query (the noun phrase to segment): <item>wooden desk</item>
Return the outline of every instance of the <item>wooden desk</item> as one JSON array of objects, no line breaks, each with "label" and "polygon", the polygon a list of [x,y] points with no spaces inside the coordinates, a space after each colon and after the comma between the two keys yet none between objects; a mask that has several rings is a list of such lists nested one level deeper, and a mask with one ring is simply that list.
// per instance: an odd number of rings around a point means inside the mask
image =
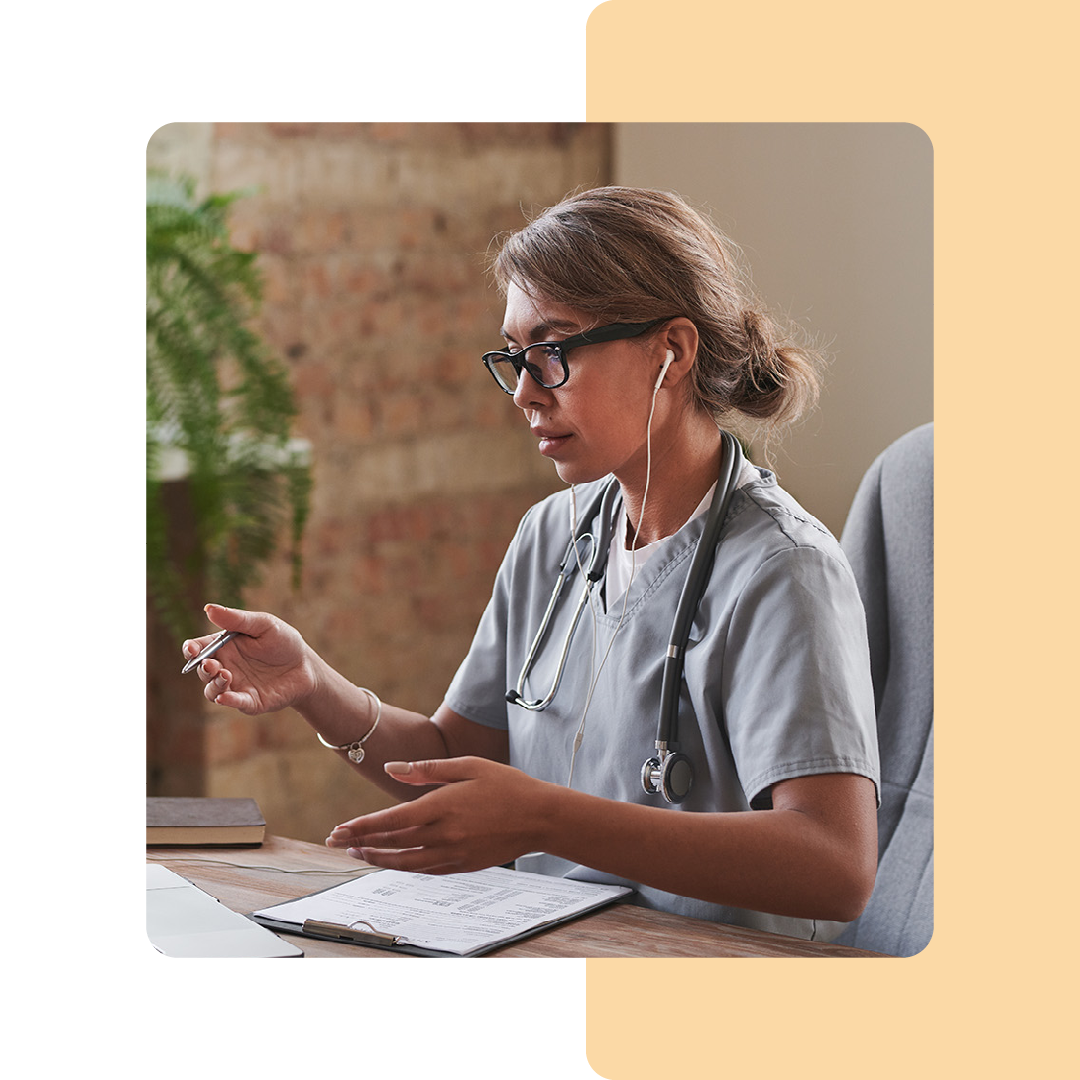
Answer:
[{"label": "wooden desk", "polygon": [[[584,916],[487,954],[491,957],[868,957],[882,954],[682,917],[623,903]],[[164,864],[235,911],[246,914],[278,902],[303,896],[345,880],[320,874],[285,874],[257,868],[267,866],[299,870],[350,870],[362,865],[343,852],[296,840],[269,836],[261,848],[147,848],[147,860]],[[282,935],[300,946],[307,957],[344,957],[378,959],[419,959],[385,950],[321,941],[296,935]],[[244,870],[221,862],[244,864]]]}]

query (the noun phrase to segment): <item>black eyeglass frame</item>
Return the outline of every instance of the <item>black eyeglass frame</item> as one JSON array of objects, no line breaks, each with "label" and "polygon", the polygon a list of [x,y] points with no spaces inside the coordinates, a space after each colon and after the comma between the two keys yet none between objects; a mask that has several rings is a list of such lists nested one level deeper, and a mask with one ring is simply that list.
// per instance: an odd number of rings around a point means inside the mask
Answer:
[{"label": "black eyeglass frame", "polygon": [[[483,354],[482,361],[502,390],[512,396],[516,391],[505,386],[493,366],[496,362],[509,361],[519,378],[523,369],[528,371],[530,375],[539,385],[549,389],[555,389],[565,384],[569,377],[569,371],[566,353],[582,346],[634,338],[663,323],[670,320],[672,315],[640,323],[616,323],[590,329],[558,341],[535,342],[520,350],[512,351],[506,349],[493,351]],[[555,383],[545,383],[538,376],[535,366],[515,358],[522,357],[527,350],[537,347],[544,347],[556,350],[562,369],[562,377]]]}]

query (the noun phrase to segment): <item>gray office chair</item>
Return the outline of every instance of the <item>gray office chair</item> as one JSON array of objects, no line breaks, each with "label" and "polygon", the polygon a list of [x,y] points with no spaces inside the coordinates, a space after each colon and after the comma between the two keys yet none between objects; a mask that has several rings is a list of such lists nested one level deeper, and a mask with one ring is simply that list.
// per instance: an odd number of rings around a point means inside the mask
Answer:
[{"label": "gray office chair", "polygon": [[840,540],[856,575],[866,611],[876,703],[882,776],[881,803],[878,819],[879,861],[875,890],[863,914],[840,935],[839,942],[899,956],[913,956],[928,945],[933,929],[933,425],[929,423],[906,434],[886,449],[870,467],[857,492]]}]

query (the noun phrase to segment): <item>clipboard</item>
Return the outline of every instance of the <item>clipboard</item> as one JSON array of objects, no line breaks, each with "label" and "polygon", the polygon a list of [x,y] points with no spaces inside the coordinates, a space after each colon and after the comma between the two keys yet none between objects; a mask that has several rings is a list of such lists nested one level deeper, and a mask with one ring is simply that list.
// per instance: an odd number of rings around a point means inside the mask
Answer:
[{"label": "clipboard", "polygon": [[624,886],[599,884],[496,867],[464,874],[428,875],[381,869],[291,901],[276,904],[253,913],[250,918],[270,930],[318,939],[385,949],[402,954],[429,957],[476,957],[624,899],[634,891]]}]

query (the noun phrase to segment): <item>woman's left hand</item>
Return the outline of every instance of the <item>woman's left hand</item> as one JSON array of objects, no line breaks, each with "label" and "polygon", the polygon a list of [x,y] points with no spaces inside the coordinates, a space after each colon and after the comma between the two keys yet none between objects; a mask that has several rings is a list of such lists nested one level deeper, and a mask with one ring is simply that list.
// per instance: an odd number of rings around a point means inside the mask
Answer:
[{"label": "woman's left hand", "polygon": [[336,827],[326,841],[328,847],[350,849],[350,853],[378,867],[434,874],[466,872],[507,863],[536,847],[543,815],[540,802],[547,785],[511,767],[480,757],[461,757],[414,762],[387,762],[385,772],[402,783],[424,786],[438,785],[417,799],[359,817]]}]

